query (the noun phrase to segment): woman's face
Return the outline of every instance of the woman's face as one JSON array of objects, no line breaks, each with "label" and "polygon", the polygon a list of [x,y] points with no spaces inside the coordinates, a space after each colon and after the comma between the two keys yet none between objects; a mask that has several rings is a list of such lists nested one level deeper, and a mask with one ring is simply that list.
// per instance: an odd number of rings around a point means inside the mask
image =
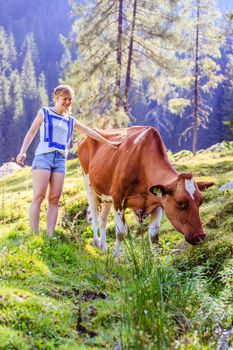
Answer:
[{"label": "woman's face", "polygon": [[61,94],[63,95],[59,95],[56,101],[56,104],[58,108],[65,111],[65,110],[69,110],[70,105],[71,107],[72,99],[73,99],[72,95],[68,94],[65,95]]}]

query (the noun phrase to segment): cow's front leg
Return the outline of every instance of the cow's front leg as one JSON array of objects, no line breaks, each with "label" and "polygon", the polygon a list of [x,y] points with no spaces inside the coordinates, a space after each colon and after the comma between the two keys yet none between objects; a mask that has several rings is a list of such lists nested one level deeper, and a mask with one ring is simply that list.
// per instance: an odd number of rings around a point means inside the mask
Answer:
[{"label": "cow's front leg", "polygon": [[157,244],[158,242],[159,228],[162,217],[163,211],[161,207],[159,207],[155,209],[150,216],[149,223],[148,231],[150,243],[151,243],[151,246],[153,246],[153,244]]},{"label": "cow's front leg", "polygon": [[97,201],[97,197],[91,186],[89,179],[89,175],[85,173],[84,178],[84,182],[85,186],[89,205],[87,213],[88,220],[90,223],[92,227],[93,231],[93,245],[97,247],[100,247],[100,244],[98,234],[98,212]]},{"label": "cow's front leg", "polygon": [[102,251],[106,253],[107,249],[106,234],[106,229],[109,215],[112,203],[103,203],[100,215],[100,236],[100,247]]},{"label": "cow's front leg", "polygon": [[124,215],[123,211],[119,210],[116,210],[114,207],[114,214],[116,225],[116,243],[115,248],[113,253],[113,257],[118,257],[120,253],[121,243],[123,241],[127,234],[127,228],[124,222]]}]

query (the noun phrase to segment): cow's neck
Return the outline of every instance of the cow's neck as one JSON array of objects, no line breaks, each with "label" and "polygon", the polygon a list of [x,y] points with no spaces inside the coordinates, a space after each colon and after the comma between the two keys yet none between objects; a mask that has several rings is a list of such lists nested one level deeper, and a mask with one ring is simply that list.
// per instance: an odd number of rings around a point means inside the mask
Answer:
[{"label": "cow's neck", "polygon": [[141,168],[143,173],[142,181],[150,185],[160,184],[165,186],[169,183],[173,182],[178,177],[178,173],[169,161],[167,155],[166,147],[163,142],[159,133],[155,129],[151,128],[152,129],[148,130],[146,139],[141,141],[141,149],[142,151],[140,155]]},{"label": "cow's neck", "polygon": [[148,171],[146,173],[147,181],[146,181],[149,185],[150,186],[159,184],[165,186],[177,179],[178,175],[177,171],[175,169],[168,160],[166,158],[159,161],[155,162],[154,162],[153,166],[150,166]]}]

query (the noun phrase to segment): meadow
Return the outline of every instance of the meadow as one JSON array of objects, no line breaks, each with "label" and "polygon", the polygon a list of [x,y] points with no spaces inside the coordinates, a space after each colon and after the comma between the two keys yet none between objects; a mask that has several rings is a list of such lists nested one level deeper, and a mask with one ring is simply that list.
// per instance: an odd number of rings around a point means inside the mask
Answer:
[{"label": "meadow", "polygon": [[183,236],[174,229],[165,217],[163,217],[158,248],[153,254],[150,249],[146,232],[146,224],[140,225],[135,222],[131,212],[126,213],[130,233],[124,243],[120,258],[114,260],[111,255],[114,246],[115,234],[113,215],[110,215],[107,238],[109,252],[105,255],[92,246],[92,230],[86,219],[87,202],[83,185],[80,165],[77,159],[69,160],[64,191],[60,205],[59,222],[54,237],[49,238],[45,231],[46,202],[43,206],[41,216],[41,232],[36,235],[31,232],[27,215],[31,197],[31,167],[25,168],[0,181],[0,349],[37,350],[140,349],[150,350],[181,349],[214,349],[221,350],[233,347],[233,199],[232,190],[219,191],[219,187],[233,179],[233,142],[224,142],[205,151],[199,151],[195,158],[188,150],[168,155],[178,171],[192,171],[196,180],[214,181],[215,185],[204,192],[205,199],[200,211],[202,222],[208,237],[204,243],[194,247],[185,242]]}]

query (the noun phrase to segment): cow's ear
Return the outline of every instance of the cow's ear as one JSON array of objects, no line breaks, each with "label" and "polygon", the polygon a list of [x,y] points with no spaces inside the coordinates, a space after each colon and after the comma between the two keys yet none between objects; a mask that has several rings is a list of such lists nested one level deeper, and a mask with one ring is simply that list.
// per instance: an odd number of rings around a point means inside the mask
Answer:
[{"label": "cow's ear", "polygon": [[159,185],[154,185],[149,188],[149,192],[150,192],[157,197],[161,197],[168,194],[171,194],[172,192],[171,188],[167,186]]},{"label": "cow's ear", "polygon": [[202,181],[204,182],[196,182],[197,186],[199,189],[200,190],[202,191],[214,185],[216,183],[212,182],[208,182]]}]

